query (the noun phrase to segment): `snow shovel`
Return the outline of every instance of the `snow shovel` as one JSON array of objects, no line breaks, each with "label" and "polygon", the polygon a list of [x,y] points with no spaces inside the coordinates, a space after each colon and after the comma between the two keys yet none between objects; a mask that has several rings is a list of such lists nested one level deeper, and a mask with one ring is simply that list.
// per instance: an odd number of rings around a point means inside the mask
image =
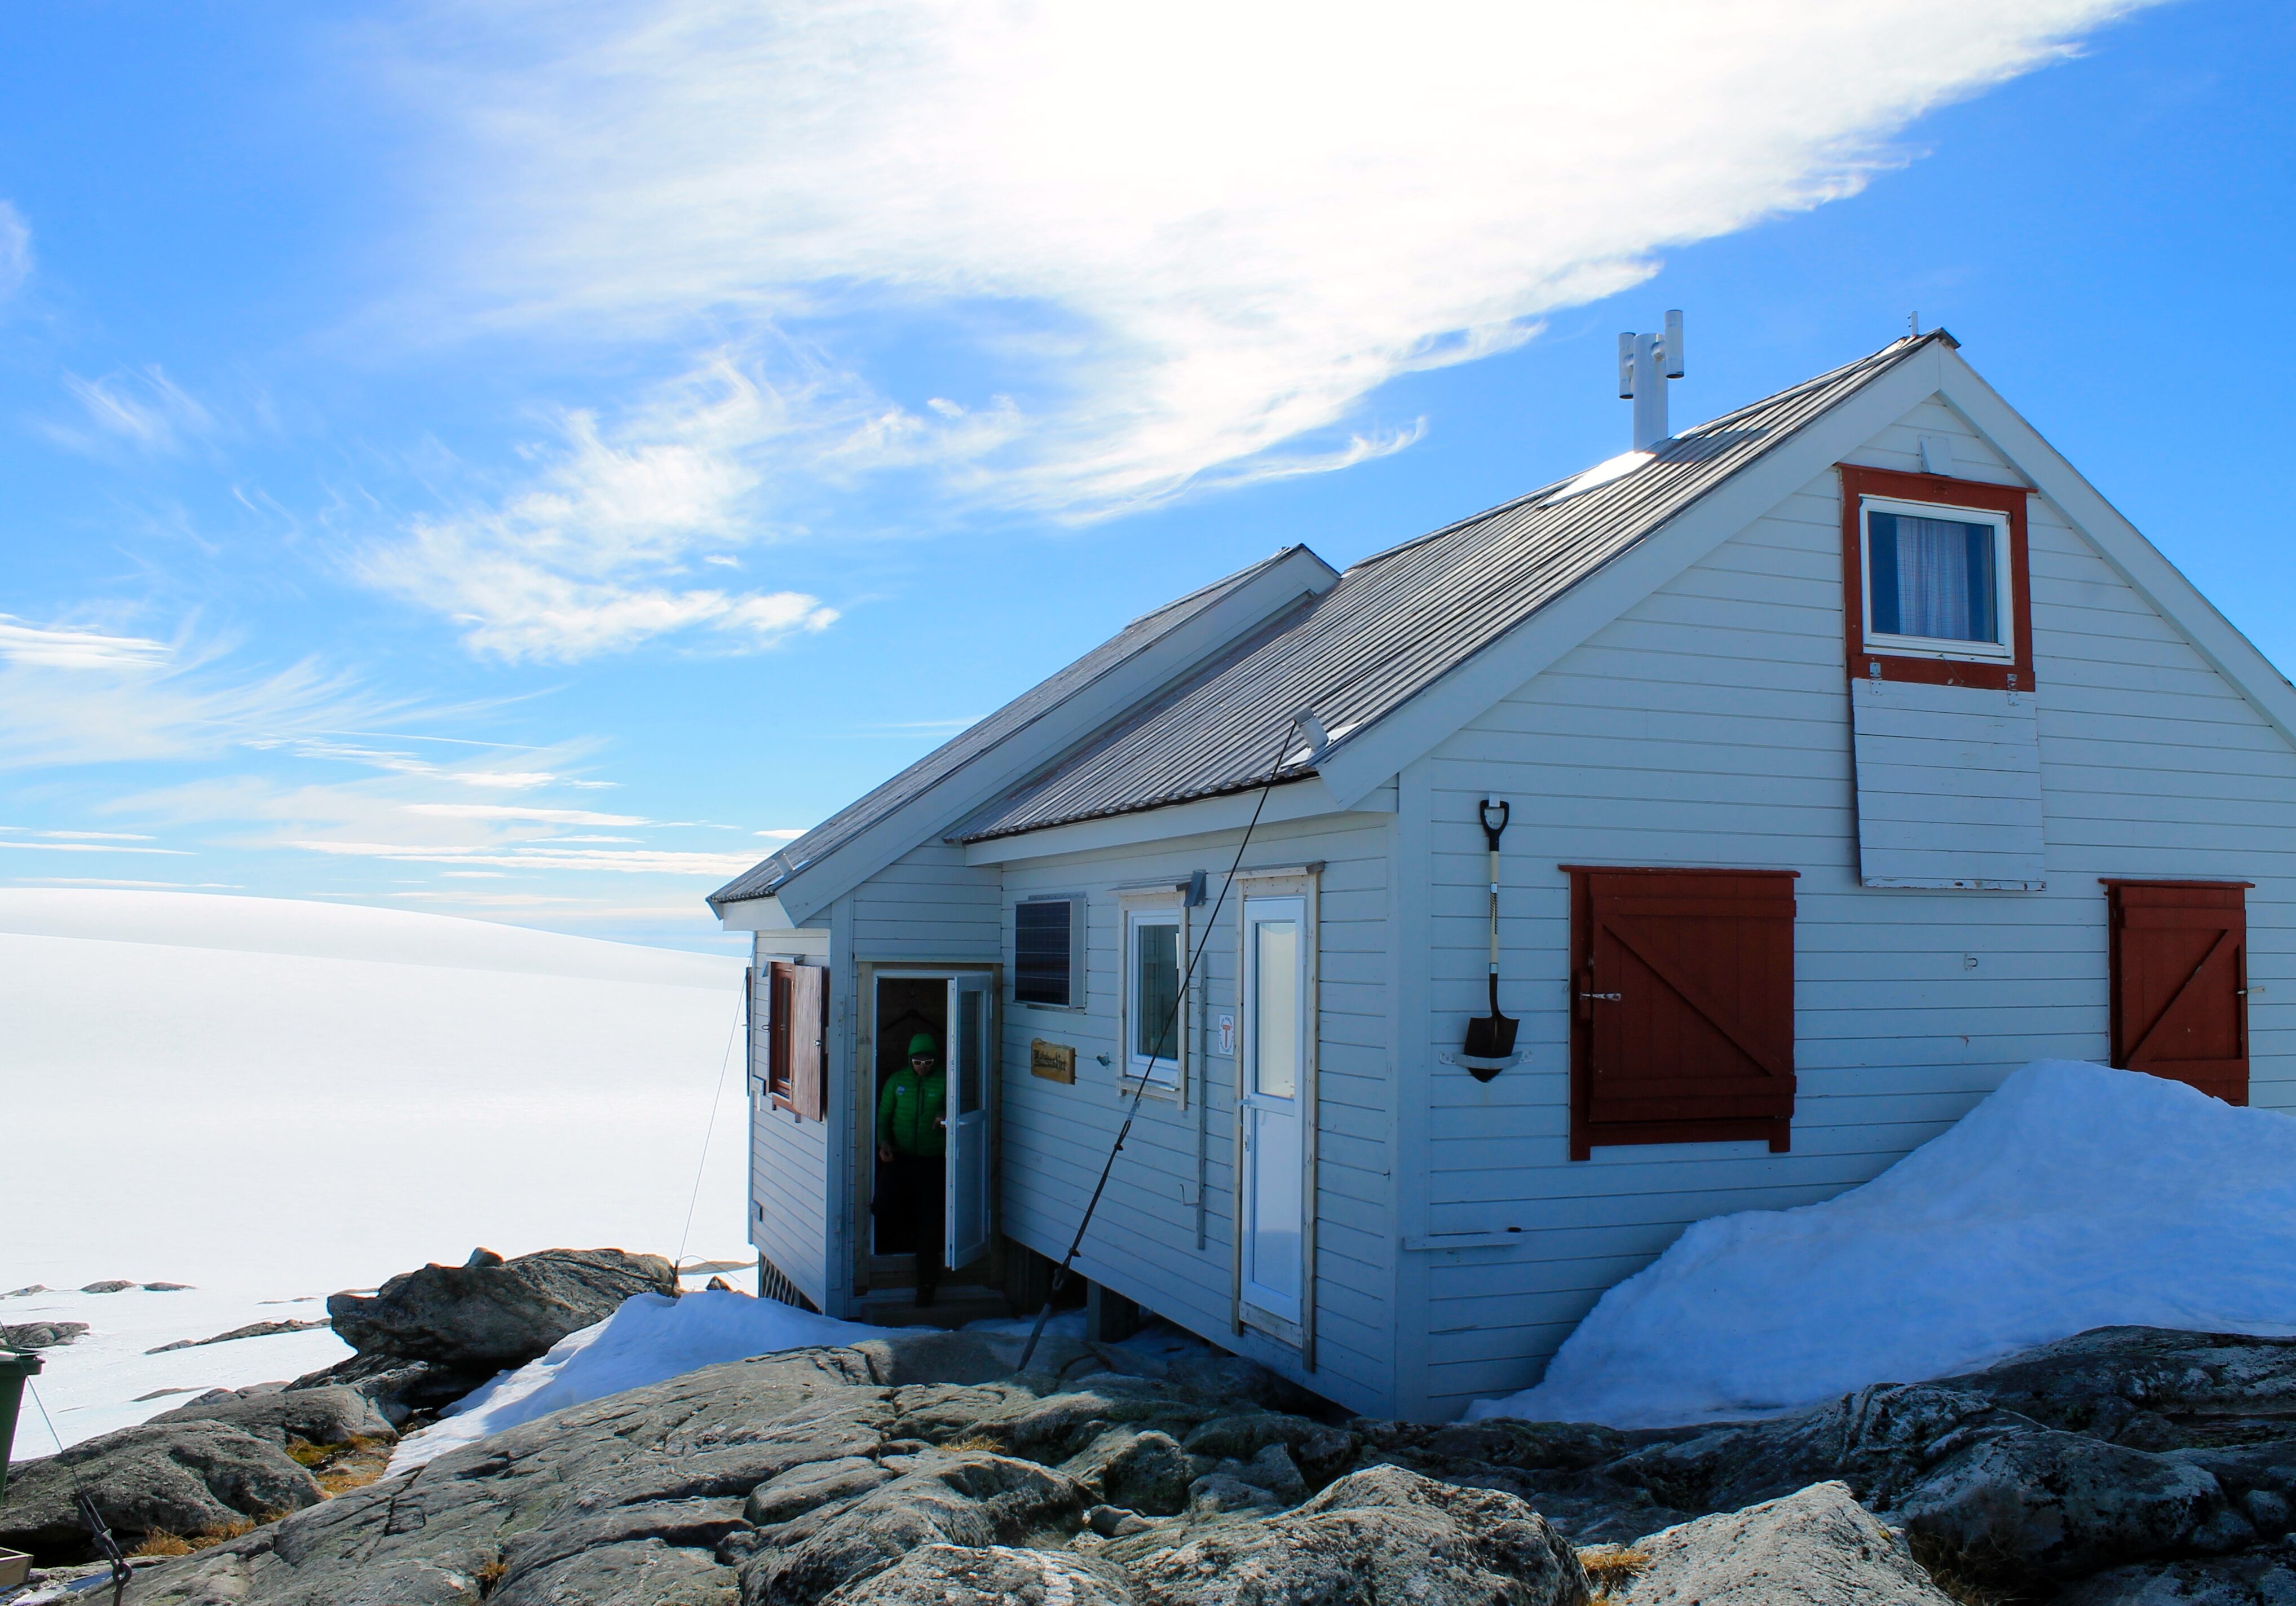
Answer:
[{"label": "snow shovel", "polygon": [[1511,807],[1507,802],[1485,799],[1479,807],[1480,820],[1487,839],[1489,893],[1488,1016],[1470,1020],[1461,1058],[1476,1079],[1488,1082],[1512,1061],[1519,1020],[1501,1015],[1498,1006],[1499,951],[1498,903],[1500,838],[1509,820]]}]

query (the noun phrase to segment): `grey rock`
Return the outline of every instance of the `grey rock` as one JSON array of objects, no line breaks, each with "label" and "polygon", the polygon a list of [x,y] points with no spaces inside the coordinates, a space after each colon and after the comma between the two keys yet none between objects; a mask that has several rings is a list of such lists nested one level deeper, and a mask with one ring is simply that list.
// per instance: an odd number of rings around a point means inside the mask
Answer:
[{"label": "grey rock", "polygon": [[1058,1602],[1064,1606],[1133,1606],[1133,1597],[1119,1577],[1073,1555],[1001,1546],[966,1547],[935,1544],[916,1551],[891,1567],[842,1587],[824,1598],[830,1606],[1004,1606]]},{"label": "grey rock", "polygon": [[1156,1515],[1170,1515],[1186,1509],[1194,1471],[1190,1457],[1169,1434],[1161,1431],[1119,1429],[1103,1434],[1085,1452],[1063,1463],[1062,1468],[1113,1504]]},{"label": "grey rock", "polygon": [[1950,1606],[1950,1600],[1913,1559],[1903,1535],[1886,1527],[1862,1508],[1844,1484],[1830,1481],[1742,1511],[1709,1516],[1643,1539],[1634,1548],[1648,1559],[1623,1594],[1612,1594],[1621,1606]]},{"label": "grey rock", "polygon": [[894,1480],[840,1510],[801,1536],[792,1533],[775,1548],[754,1557],[740,1569],[742,1606],[809,1606],[846,1584],[869,1577],[928,1544],[978,1547],[1066,1537],[1092,1501],[1086,1489],[1074,1479],[1032,1463],[985,1452],[930,1452]]},{"label": "grey rock", "polygon": [[707,1553],[651,1537],[633,1542],[594,1546],[523,1575],[505,1576],[500,1585],[484,1595],[490,1606],[731,1606],[736,1595],[727,1569],[717,1564]]},{"label": "grey rock", "polygon": [[1189,1486],[1186,1511],[1197,1518],[1220,1513],[1275,1507],[1279,1503],[1273,1492],[1263,1486],[1250,1484],[1231,1472],[1211,1471],[1194,1479]]},{"label": "grey rock", "polygon": [[395,1442],[397,1430],[368,1396],[344,1385],[286,1392],[276,1385],[259,1385],[240,1391],[217,1390],[221,1398],[205,1397],[152,1417],[152,1423],[199,1421],[221,1422],[283,1446],[291,1438],[316,1446],[340,1445],[357,1438]]},{"label": "grey rock", "polygon": [[413,1606],[477,1601],[481,1570],[505,1568],[489,1601],[584,1606],[603,1602],[730,1602],[737,1576],[713,1553],[747,1529],[739,1505],[751,1490],[792,1468],[875,1451],[891,1409],[861,1358],[849,1350],[815,1348],[726,1364],[561,1412],[443,1454],[418,1471],[353,1490],[215,1549],[168,1563],[138,1580],[139,1606]]},{"label": "grey rock", "polygon": [[334,1365],[299,1378],[286,1386],[290,1392],[346,1386],[367,1397],[394,1426],[403,1426],[415,1411],[441,1411],[496,1375],[495,1370],[452,1366],[427,1361],[409,1361],[381,1355],[354,1356]]},{"label": "grey rock", "polygon": [[1017,1398],[1007,1411],[979,1420],[973,1432],[1014,1454],[1055,1463],[1084,1452],[1110,1428],[1127,1424],[1156,1428],[1180,1438],[1212,1412],[1210,1406],[1176,1397],[1170,1389],[1139,1379],[1104,1380],[1105,1386],[1069,1390],[1038,1398]]},{"label": "grey rock", "polygon": [[144,1291],[191,1291],[195,1286],[169,1282],[154,1282],[144,1283],[140,1285]]},{"label": "grey rock", "polygon": [[796,1466],[758,1486],[749,1497],[742,1513],[750,1523],[760,1528],[786,1522],[832,1503],[849,1503],[894,1479],[897,1473],[865,1456],[847,1456]]},{"label": "grey rock", "polygon": [[[2128,1442],[2127,1425],[2144,1418],[2163,1425],[2186,1443],[2218,1421],[2296,1416],[2296,1340],[2123,1326],[2095,1329],[2019,1354],[1979,1372],[1938,1381],[1939,1386],[1976,1393],[2046,1425]],[[2154,1449],[2170,1446],[2149,1442],[2135,1447]]]},{"label": "grey rock", "polygon": [[2012,1573],[2064,1580],[2138,1559],[2174,1553],[2222,1553],[2254,1542],[2255,1531],[2206,1470],[2074,1433],[2042,1430],[2004,1434],[1953,1452],[1927,1477],[1885,1511],[1906,1526],[1936,1536],[1957,1550],[1999,1558]]},{"label": "grey rock", "polygon": [[88,1323],[60,1321],[0,1326],[0,1348],[22,1351],[68,1345],[90,1330]]},{"label": "grey rock", "polygon": [[881,1339],[864,1340],[852,1348],[865,1358],[877,1382],[889,1385],[924,1383],[980,1384],[1009,1377],[1014,1369],[981,1334],[921,1329]]},{"label": "grey rock", "polygon": [[1260,1522],[1226,1527],[1136,1563],[1131,1569],[1136,1594],[1145,1606],[1582,1606],[1591,1598],[1588,1579],[1571,1549],[1537,1512],[1512,1495],[1441,1484],[1390,1465],[1342,1477],[1299,1510]]},{"label": "grey rock", "polygon": [[200,1421],[136,1426],[98,1437],[50,1456],[11,1466],[7,1504],[0,1508],[0,1545],[29,1552],[42,1562],[76,1562],[89,1559],[87,1540],[71,1501],[76,1489],[86,1487],[110,1526],[131,1546],[144,1536],[162,1531],[185,1536],[316,1504],[324,1496],[314,1479],[275,1444],[224,1422]]},{"label": "grey rock", "polygon": [[1135,1511],[1108,1504],[1093,1507],[1086,1515],[1086,1525],[1093,1533],[1103,1538],[1116,1538],[1152,1530],[1154,1525]]},{"label": "grey rock", "polygon": [[147,1356],[193,1348],[326,1327],[331,1323],[324,1318],[256,1323],[201,1340],[179,1340],[146,1350]]},{"label": "grey rock", "polygon": [[984,1422],[1017,1416],[1037,1404],[1041,1395],[1019,1379],[980,1385],[909,1385],[895,1389],[892,1397],[898,1417],[894,1437],[918,1438],[932,1445],[975,1432]]},{"label": "grey rock", "polygon": [[113,1279],[96,1282],[82,1287],[78,1291],[92,1294],[103,1294],[135,1289],[138,1285],[132,1281]]},{"label": "grey rock", "polygon": [[1693,1434],[1630,1433],[1589,1424],[1538,1423],[1496,1419],[1441,1426],[1357,1420],[1349,1426],[1363,1443],[1358,1465],[1395,1464],[1463,1487],[1489,1488],[1515,1495],[1540,1512],[1559,1532],[1577,1545],[1619,1544],[1692,1519],[1709,1509],[1701,1503],[1685,1510],[1662,1503],[1644,1487],[1607,1478],[1602,1467],[1641,1445],[1667,1443]]},{"label": "grey rock", "polygon": [[10,1291],[0,1298],[14,1298],[49,1291],[45,1285],[34,1284]]},{"label": "grey rock", "polygon": [[453,1267],[433,1265],[393,1277],[372,1297],[341,1292],[329,1297],[326,1307],[336,1332],[365,1357],[377,1355],[489,1371],[517,1366],[546,1352],[559,1339],[610,1316],[626,1299],[643,1293],[675,1297],[676,1280],[668,1259],[611,1250],[552,1250],[505,1260]]},{"label": "grey rock", "polygon": [[2277,1543],[2229,1557],[2153,1562],[2107,1570],[2070,1585],[2053,1598],[2053,1606],[2296,1606],[2296,1549]]},{"label": "grey rock", "polygon": [[1339,1475],[1355,1461],[1359,1444],[1354,1434],[1298,1415],[1271,1412],[1218,1417],[1198,1426],[1181,1442],[1190,1454],[1249,1462],[1267,1446],[1281,1446],[1308,1483],[1318,1486]]}]

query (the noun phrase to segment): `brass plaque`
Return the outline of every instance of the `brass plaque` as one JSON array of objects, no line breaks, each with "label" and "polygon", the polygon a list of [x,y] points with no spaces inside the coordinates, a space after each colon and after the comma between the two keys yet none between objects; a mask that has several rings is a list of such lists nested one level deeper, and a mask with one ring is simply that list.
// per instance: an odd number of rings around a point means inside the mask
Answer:
[{"label": "brass plaque", "polygon": [[1072,1045],[1054,1044],[1036,1038],[1030,1044],[1030,1069],[1033,1076],[1072,1086],[1075,1080],[1076,1050]]}]

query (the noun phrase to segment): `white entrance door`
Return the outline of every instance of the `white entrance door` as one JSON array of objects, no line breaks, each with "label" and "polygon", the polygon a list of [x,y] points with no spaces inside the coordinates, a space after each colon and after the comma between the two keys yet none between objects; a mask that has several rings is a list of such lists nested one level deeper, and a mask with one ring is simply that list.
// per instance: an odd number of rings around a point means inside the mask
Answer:
[{"label": "white entrance door", "polygon": [[953,1270],[967,1266],[987,1252],[990,1234],[991,1154],[988,1084],[996,1062],[989,979],[983,972],[953,975],[947,982],[947,1151],[944,1266]]},{"label": "white entrance door", "polygon": [[1301,1321],[1303,1185],[1302,1090],[1310,1025],[1307,1010],[1305,899],[1290,897],[1246,898],[1243,906],[1243,1077],[1242,1298],[1244,1304],[1295,1324]]}]

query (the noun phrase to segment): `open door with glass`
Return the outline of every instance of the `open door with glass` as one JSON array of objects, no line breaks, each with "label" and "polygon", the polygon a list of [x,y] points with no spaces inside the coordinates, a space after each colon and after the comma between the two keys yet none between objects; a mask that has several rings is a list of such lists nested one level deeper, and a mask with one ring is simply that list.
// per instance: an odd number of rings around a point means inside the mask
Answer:
[{"label": "open door with glass", "polygon": [[[859,968],[860,993],[868,1003],[857,1046],[861,1091],[855,1132],[855,1287],[886,1308],[864,1305],[861,1316],[898,1320],[913,1292],[951,1276],[965,1298],[982,1299],[997,1277],[995,1221],[996,1111],[999,1047],[996,1005],[998,971],[988,966],[886,965],[863,962]],[[920,1119],[901,1114],[905,1075],[919,1037],[926,1039],[938,1063],[930,1083],[931,1107]],[[940,1141],[918,1141],[928,1127]]]},{"label": "open door with glass", "polygon": [[987,1253],[991,1238],[992,1156],[989,1095],[995,1064],[995,1042],[990,977],[975,971],[952,977],[947,980],[947,1170],[944,1266],[953,1272],[971,1265]]},{"label": "open door with glass", "polygon": [[1247,897],[1242,905],[1242,1095],[1239,1102],[1242,1156],[1239,1282],[1242,1321],[1296,1340],[1304,1327],[1306,1171],[1305,1119],[1308,1095],[1309,997],[1307,899],[1298,897]]}]

